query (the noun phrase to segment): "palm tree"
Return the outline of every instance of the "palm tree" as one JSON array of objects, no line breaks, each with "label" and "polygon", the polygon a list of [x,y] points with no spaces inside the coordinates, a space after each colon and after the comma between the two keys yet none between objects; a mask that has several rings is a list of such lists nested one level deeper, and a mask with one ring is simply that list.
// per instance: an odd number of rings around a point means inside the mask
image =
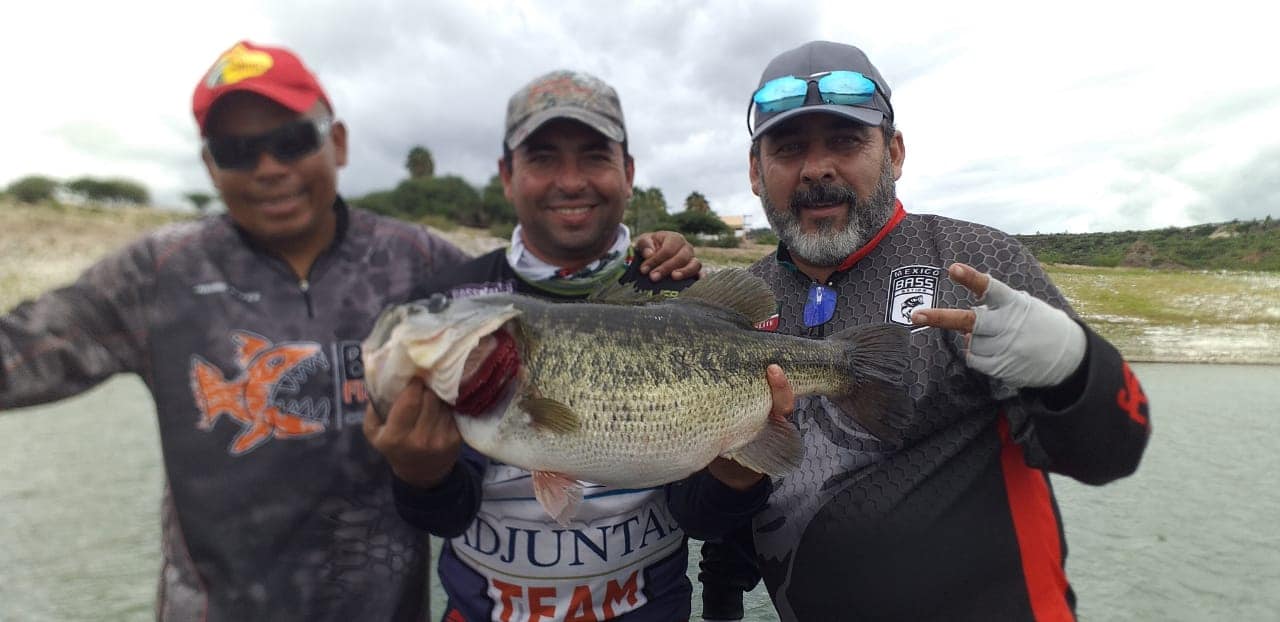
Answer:
[{"label": "palm tree", "polygon": [[422,146],[415,146],[409,151],[406,163],[406,168],[408,169],[411,179],[430,178],[434,176],[434,160],[429,150]]}]

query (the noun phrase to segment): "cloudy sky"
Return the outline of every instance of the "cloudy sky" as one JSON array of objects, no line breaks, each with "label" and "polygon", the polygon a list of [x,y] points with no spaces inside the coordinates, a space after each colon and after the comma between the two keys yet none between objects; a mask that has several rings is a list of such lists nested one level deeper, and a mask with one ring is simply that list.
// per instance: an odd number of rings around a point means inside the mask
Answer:
[{"label": "cloudy sky", "polygon": [[984,222],[1014,233],[1140,229],[1280,215],[1280,40],[1266,3],[1242,2],[948,2],[692,2],[336,0],[197,3],[166,1],[67,2],[48,0],[0,8],[0,138],[0,186],[26,174],[131,177],[148,185],[161,204],[181,206],[184,191],[210,191],[190,110],[191,89],[218,55],[240,38],[294,48],[317,73],[350,131],[352,154],[340,184],[348,197],[391,187],[405,176],[404,156],[415,143],[431,148],[440,174],[457,174],[480,186],[496,171],[506,99],[527,80],[555,68],[586,69],[614,85],[622,96],[640,186],[659,186],[675,210],[693,189],[704,193],[719,214],[747,214],[750,226],[767,225],[746,180],[746,103],[770,57],[810,39],[828,39],[862,46],[888,80],[908,153],[898,193],[909,210]]}]

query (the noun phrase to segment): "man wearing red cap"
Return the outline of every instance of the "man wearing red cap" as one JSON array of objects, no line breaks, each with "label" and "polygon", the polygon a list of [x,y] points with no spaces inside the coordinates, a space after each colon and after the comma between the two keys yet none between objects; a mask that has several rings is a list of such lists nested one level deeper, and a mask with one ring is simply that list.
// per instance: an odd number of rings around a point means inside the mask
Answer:
[{"label": "man wearing red cap", "polygon": [[[195,89],[192,109],[204,140],[203,159],[228,211],[225,215],[159,229],[89,268],[76,283],[22,304],[0,319],[0,410],[36,404],[78,394],[117,373],[132,372],[144,377],[156,404],[166,476],[157,618],[172,620],[424,620],[428,557],[425,537],[395,516],[388,466],[366,441],[360,429],[366,401],[359,346],[382,307],[421,296],[417,285],[466,259],[459,250],[420,227],[348,207],[337,192],[337,170],[347,162],[347,132],[315,77],[287,50],[241,42],[221,55]],[[656,265],[678,251],[686,262],[690,251],[669,238],[649,260]]]}]

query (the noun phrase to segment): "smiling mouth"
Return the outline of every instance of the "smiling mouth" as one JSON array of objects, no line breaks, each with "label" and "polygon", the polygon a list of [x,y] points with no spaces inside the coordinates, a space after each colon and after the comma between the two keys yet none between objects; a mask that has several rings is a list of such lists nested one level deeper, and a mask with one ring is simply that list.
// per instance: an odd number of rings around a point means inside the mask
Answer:
[{"label": "smiling mouth", "polygon": [[573,215],[587,214],[591,210],[591,206],[568,206],[564,207],[553,207],[549,210],[556,214]]},{"label": "smiling mouth", "polygon": [[305,191],[299,191],[299,192],[283,196],[269,198],[261,200],[259,204],[263,209],[270,210],[285,208],[295,201],[305,198]]}]

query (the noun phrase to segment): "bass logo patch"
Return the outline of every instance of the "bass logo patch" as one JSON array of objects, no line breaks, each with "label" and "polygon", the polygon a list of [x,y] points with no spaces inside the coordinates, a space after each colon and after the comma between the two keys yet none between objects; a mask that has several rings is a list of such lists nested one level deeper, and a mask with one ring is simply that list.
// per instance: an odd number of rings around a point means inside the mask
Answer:
[{"label": "bass logo patch", "polygon": [[920,265],[899,267],[891,272],[890,286],[885,321],[905,326],[912,326],[911,315],[916,309],[932,308],[937,292],[938,286],[943,270],[937,267]]}]

